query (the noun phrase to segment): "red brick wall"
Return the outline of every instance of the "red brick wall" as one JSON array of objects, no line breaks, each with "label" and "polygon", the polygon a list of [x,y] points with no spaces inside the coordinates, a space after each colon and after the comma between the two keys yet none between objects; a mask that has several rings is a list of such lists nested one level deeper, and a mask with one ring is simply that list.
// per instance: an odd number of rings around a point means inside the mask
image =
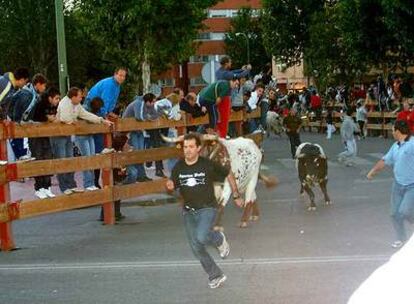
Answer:
[{"label": "red brick wall", "polygon": [[220,2],[211,9],[237,9],[241,7],[249,6],[252,8],[260,8],[262,7],[261,2],[260,0],[227,0]]},{"label": "red brick wall", "polygon": [[226,32],[229,30],[230,26],[230,18],[210,18],[208,19],[207,19],[203,22],[206,26],[207,28],[202,31],[204,32]]}]

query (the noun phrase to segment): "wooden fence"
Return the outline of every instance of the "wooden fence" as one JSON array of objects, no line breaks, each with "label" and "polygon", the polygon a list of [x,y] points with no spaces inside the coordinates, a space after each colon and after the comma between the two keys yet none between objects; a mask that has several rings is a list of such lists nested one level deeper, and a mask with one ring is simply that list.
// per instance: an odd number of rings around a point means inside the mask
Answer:
[{"label": "wooden fence", "polygon": [[[368,112],[368,122],[365,127],[369,132],[373,130],[377,130],[380,134],[384,136],[388,136],[388,132],[392,130],[392,120],[396,119],[397,114],[392,112]],[[326,117],[326,113],[323,113],[320,120],[315,121],[317,116],[314,114],[309,114],[305,120],[304,127],[309,129],[310,132],[314,127],[320,132],[326,128],[326,123],[325,119]],[[339,129],[341,125],[340,116],[341,118],[342,114],[338,112],[334,112],[334,123],[337,129]],[[355,117],[355,112],[352,116]]]},{"label": "wooden fence", "polygon": [[[125,185],[113,185],[112,169],[145,162],[180,157],[182,152],[174,147],[163,147],[154,149],[71,158],[43,160],[21,163],[10,163],[0,166],[0,250],[7,251],[15,248],[12,230],[12,221],[74,209],[102,204],[104,209],[104,223],[110,225],[115,223],[113,203],[116,200],[121,200],[153,193],[165,192],[165,179]],[[208,124],[208,117],[193,119],[189,116],[184,115],[181,121],[171,121],[164,119],[148,122],[140,122],[132,118],[116,120],[112,127],[81,122],[71,125],[55,123],[18,124],[7,121],[0,122],[0,160],[7,160],[7,140],[15,138],[26,138],[97,134],[104,134],[105,142],[105,147],[112,147],[112,133],[173,127],[177,128],[179,134],[184,134],[188,126]],[[102,190],[67,195],[63,195],[48,199],[28,201],[10,201],[10,182],[23,178],[87,170],[102,169]],[[244,120],[260,117],[260,109],[250,113],[240,111],[232,113],[230,121],[235,122],[237,132],[241,135],[241,125]]]}]

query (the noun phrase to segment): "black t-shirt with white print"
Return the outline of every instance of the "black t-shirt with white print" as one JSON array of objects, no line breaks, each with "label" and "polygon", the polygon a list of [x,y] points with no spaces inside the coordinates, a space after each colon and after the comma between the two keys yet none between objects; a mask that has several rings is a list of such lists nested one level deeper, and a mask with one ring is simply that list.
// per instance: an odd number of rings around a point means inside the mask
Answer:
[{"label": "black t-shirt with white print", "polygon": [[182,196],[183,196],[185,205],[192,208],[197,209],[208,207],[217,207],[217,203],[214,193],[213,182],[223,182],[229,173],[228,169],[210,160],[200,156],[196,163],[191,165],[187,165],[184,160],[180,160],[175,166],[172,171],[171,178],[174,183],[176,189],[179,189]]}]

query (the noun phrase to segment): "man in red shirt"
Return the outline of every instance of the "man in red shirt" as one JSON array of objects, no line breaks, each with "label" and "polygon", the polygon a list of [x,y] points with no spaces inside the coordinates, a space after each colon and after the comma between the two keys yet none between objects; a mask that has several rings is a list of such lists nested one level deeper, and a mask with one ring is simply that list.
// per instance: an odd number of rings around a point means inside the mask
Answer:
[{"label": "man in red shirt", "polygon": [[316,91],[312,91],[311,102],[311,109],[316,115],[316,119],[319,120],[320,120],[321,113],[322,107],[321,99],[319,95],[318,96]]},{"label": "man in red shirt", "polygon": [[409,103],[406,101],[404,101],[403,104],[403,110],[400,112],[399,112],[397,116],[397,120],[402,120],[406,121],[410,128],[411,132],[411,134],[414,134],[414,112],[412,111],[411,111]]}]

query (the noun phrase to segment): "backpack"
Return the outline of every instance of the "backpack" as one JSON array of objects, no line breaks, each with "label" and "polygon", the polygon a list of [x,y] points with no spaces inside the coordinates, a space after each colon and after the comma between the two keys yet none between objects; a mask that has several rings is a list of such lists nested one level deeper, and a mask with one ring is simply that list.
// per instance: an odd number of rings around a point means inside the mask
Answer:
[{"label": "backpack", "polygon": [[35,107],[39,99],[37,94],[35,90],[32,85],[27,85],[22,89],[18,91],[13,95],[11,99],[10,104],[8,111],[8,115],[12,121],[19,122],[30,122],[33,118]]}]

